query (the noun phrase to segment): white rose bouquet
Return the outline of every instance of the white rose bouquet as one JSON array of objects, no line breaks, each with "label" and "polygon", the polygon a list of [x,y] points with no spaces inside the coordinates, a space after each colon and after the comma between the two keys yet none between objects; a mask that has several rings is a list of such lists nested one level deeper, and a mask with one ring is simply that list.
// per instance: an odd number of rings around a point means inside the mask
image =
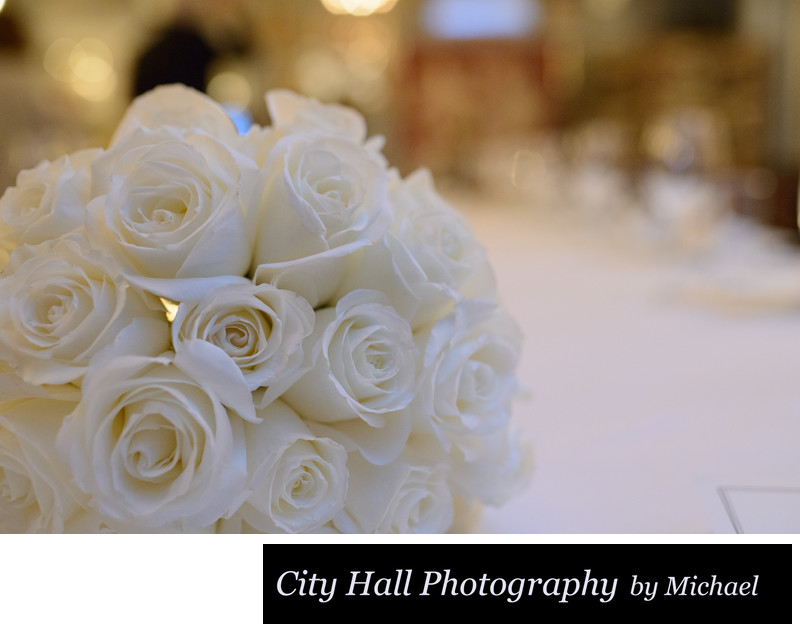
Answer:
[{"label": "white rose bouquet", "polygon": [[367,139],[364,119],[353,110],[275,90],[266,97],[273,124],[239,135],[222,108],[204,95],[181,86],[163,86],[137,99],[129,108],[107,148],[82,151],[22,172],[0,202],[0,532],[443,532],[461,529],[477,505],[503,502],[523,478],[527,457],[509,423],[520,344],[519,328],[498,305],[491,267],[465,221],[437,194],[426,171],[402,179],[381,154],[381,139]]}]

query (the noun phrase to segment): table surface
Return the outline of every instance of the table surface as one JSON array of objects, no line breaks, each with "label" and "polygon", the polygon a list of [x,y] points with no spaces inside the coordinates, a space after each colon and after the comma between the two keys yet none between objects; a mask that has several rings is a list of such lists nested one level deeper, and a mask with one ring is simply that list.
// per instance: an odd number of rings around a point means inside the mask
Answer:
[{"label": "table surface", "polygon": [[[741,487],[769,490],[800,489],[800,252],[761,228],[733,218],[705,248],[687,252],[606,220],[535,210],[525,204],[457,196],[452,203],[463,212],[487,250],[497,274],[500,302],[520,321],[525,337],[519,374],[525,389],[515,404],[512,422],[523,430],[533,447],[534,469],[529,487],[502,507],[484,509],[478,528],[481,533],[516,533],[659,534],[733,532],[718,489]],[[800,533],[800,523],[788,524],[777,508],[773,523],[766,519],[766,531]]]}]

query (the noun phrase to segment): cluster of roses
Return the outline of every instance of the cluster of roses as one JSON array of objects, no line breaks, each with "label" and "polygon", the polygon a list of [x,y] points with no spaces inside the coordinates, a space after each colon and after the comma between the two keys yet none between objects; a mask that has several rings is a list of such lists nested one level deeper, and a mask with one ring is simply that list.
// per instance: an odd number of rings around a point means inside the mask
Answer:
[{"label": "cluster of roses", "polygon": [[183,86],[166,86],[140,97],[130,106],[107,149],[85,150],[22,172],[0,200],[0,531],[96,532],[441,532],[455,528],[459,507],[502,502],[512,490],[525,459],[508,423],[521,338],[514,322],[498,307],[491,269],[465,221],[438,196],[426,171],[402,179],[381,154],[381,139],[367,139],[364,119],[352,110],[277,90],[266,95],[273,124],[240,135],[220,105]]}]

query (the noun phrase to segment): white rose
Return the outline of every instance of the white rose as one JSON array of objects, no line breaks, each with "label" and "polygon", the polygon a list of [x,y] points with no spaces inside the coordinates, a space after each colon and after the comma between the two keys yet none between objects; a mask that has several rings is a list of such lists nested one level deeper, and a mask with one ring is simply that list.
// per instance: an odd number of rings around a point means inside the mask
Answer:
[{"label": "white rose", "polygon": [[190,135],[183,141],[163,131],[153,132],[141,130],[126,135],[120,143],[105,153],[93,163],[93,199],[88,208],[87,224],[93,243],[114,253],[120,260],[142,275],[161,278],[184,277],[208,277],[220,275],[243,275],[250,266],[252,250],[247,218],[254,194],[254,167],[242,166],[240,157],[235,157],[229,148],[212,137],[200,134]]},{"label": "white rose", "polygon": [[396,177],[391,178],[390,193],[395,216],[392,232],[404,243],[431,283],[441,284],[458,291],[460,295],[469,298],[493,298],[496,292],[494,275],[483,247],[476,239],[467,221],[447,202],[436,191],[431,174],[425,170],[418,170],[403,180]]},{"label": "white rose", "polygon": [[160,353],[169,347],[169,328],[161,304],[134,287],[115,270],[114,262],[89,249],[80,235],[73,236],[33,246],[22,246],[15,251],[0,280],[0,355],[16,368],[27,381],[38,384],[60,384],[77,380],[86,372],[90,359],[109,346],[116,353]]},{"label": "white rose", "polygon": [[366,123],[360,113],[351,108],[337,104],[322,104],[317,100],[304,97],[288,90],[274,90],[266,94],[267,106],[273,125],[268,128],[253,124],[247,134],[240,136],[237,146],[242,153],[250,157],[260,168],[264,166],[269,155],[276,142],[285,136],[298,133],[321,137],[337,137],[362,146],[377,163],[385,167],[388,163],[381,153],[384,141],[383,137],[378,136],[365,141],[366,131]]},{"label": "white rose", "polygon": [[273,126],[284,132],[292,133],[301,132],[308,132],[340,137],[359,144],[365,140],[367,130],[366,123],[362,115],[352,108],[337,104],[322,104],[316,99],[304,97],[290,90],[279,89],[267,92],[266,101]]},{"label": "white rose", "polygon": [[387,233],[380,241],[364,249],[355,255],[342,282],[334,296],[337,299],[359,288],[379,290],[385,293],[398,313],[409,322],[414,332],[445,316],[451,311],[459,295],[446,284],[432,281],[412,254],[409,245],[392,233]]},{"label": "white rose", "polygon": [[394,215],[393,225],[381,240],[356,254],[335,296],[339,297],[357,288],[379,289],[387,294],[400,314],[410,322],[414,331],[429,326],[449,313],[458,298],[463,296],[493,298],[495,293],[494,276],[484,250],[476,240],[467,222],[435,192],[430,174],[426,171],[415,172],[404,181],[392,170],[389,189]]},{"label": "white rose", "polygon": [[527,484],[532,471],[532,453],[529,445],[508,425],[488,435],[469,435],[460,438],[451,451],[451,468],[450,480],[453,490],[467,498],[476,498],[485,504],[500,505],[508,500]]},{"label": "white rose", "polygon": [[453,520],[448,530],[448,534],[457,534],[474,533],[478,532],[480,519],[483,507],[476,499],[466,499],[457,495],[453,496],[454,515]]},{"label": "white rose", "polygon": [[454,312],[416,336],[422,361],[416,399],[412,405],[416,431],[434,433],[443,448],[449,451],[451,444],[458,441],[460,436],[471,434],[487,434],[499,429],[508,422],[512,398],[517,391],[516,368],[518,363],[521,343],[521,334],[514,320],[492,302],[465,300],[456,305]]},{"label": "white rose", "polygon": [[375,466],[364,459],[357,453],[350,453],[348,460],[350,482],[345,509],[334,520],[334,527],[345,533],[444,533],[450,528],[454,515],[452,495],[447,483],[447,469],[441,464],[416,464],[401,458],[385,466]]},{"label": "white rose", "polygon": [[[215,533],[222,534],[261,534],[265,533],[249,525],[238,513],[228,520],[222,520],[217,523]],[[337,535],[342,533],[332,525],[332,521],[317,528],[303,532],[307,534]]]},{"label": "white rose", "polygon": [[263,127],[257,124],[253,124],[247,134],[240,136],[237,146],[239,152],[251,159],[258,169],[263,168],[275,143],[282,137],[281,133],[270,127]]},{"label": "white rose", "polygon": [[166,130],[182,138],[197,131],[214,137],[229,145],[237,143],[238,132],[235,125],[222,106],[201,92],[183,85],[174,84],[156,87],[152,90],[135,98],[126,111],[112,137],[111,146],[117,145],[127,137],[143,129],[150,130]]},{"label": "white rose", "polygon": [[271,135],[278,137],[288,134],[302,133],[341,138],[363,146],[371,157],[384,167],[388,166],[388,162],[381,153],[385,140],[384,136],[376,136],[366,139],[367,127],[364,117],[356,110],[350,107],[334,103],[320,103],[317,99],[305,97],[287,89],[279,89],[268,92],[266,96],[266,104],[273,125]]},{"label": "white rose", "polygon": [[74,408],[80,396],[80,390],[75,387],[45,387],[28,385],[15,376],[5,374],[0,376],[0,532],[13,533],[59,533],[75,529],[74,525],[84,513],[76,494],[77,490],[71,489],[69,472],[61,463],[55,450],[55,438],[63,420]]},{"label": "white rose", "polygon": [[18,174],[15,186],[9,187],[0,199],[0,237],[10,245],[35,244],[59,237],[81,227],[84,222],[87,205],[90,199],[90,165],[92,160],[102,152],[98,149],[80,151],[68,156],[64,156],[52,162],[44,161],[33,169],[23,170]]},{"label": "white rose", "polygon": [[59,452],[69,466],[78,488],[91,497],[90,503],[111,529],[122,531],[200,531],[235,511],[242,502],[247,470],[243,415],[255,418],[248,392],[235,365],[225,354],[208,345],[203,354],[189,353],[156,357],[120,356],[91,367],[83,382],[83,398],[73,413],[66,419],[58,437]]},{"label": "white rose", "polygon": [[173,348],[179,352],[186,342],[192,340],[204,340],[218,347],[231,357],[241,371],[248,386],[254,393],[258,407],[264,407],[281,395],[306,369],[304,362],[303,341],[313,330],[314,312],[306,301],[292,292],[275,288],[267,284],[255,285],[244,279],[238,279],[217,287],[209,288],[199,300],[189,300],[181,302],[171,328]]},{"label": "white rose", "polygon": [[341,445],[329,439],[315,437],[295,412],[281,401],[276,401],[261,413],[263,423],[249,424],[245,427],[249,476],[248,490],[253,490],[232,520],[242,520],[256,531],[272,533],[284,531],[294,533],[315,531],[326,524],[343,508],[348,486],[347,453]]},{"label": "white rose", "polygon": [[409,405],[414,395],[416,351],[409,324],[389,305],[385,296],[377,291],[357,290],[342,298],[335,307],[317,311],[314,331],[304,345],[311,370],[300,378],[282,397],[304,418],[327,426],[318,430],[340,441],[349,441],[360,449],[366,458],[375,463],[388,463],[401,452],[410,431]]},{"label": "white rose", "polygon": [[326,304],[341,281],[346,270],[349,255],[373,243],[382,236],[391,220],[387,196],[385,171],[361,146],[340,138],[293,134],[280,139],[273,147],[263,169],[264,187],[253,262],[256,280],[294,291],[308,300],[314,308]]},{"label": "white rose", "polygon": [[13,251],[18,245],[16,241],[6,239],[0,234],[0,273],[4,269],[10,260],[10,256]]}]

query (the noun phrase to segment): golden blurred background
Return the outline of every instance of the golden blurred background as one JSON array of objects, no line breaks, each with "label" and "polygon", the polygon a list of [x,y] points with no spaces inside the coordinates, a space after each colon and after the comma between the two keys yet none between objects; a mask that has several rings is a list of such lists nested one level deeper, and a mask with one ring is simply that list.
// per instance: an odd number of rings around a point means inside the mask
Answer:
[{"label": "golden blurred background", "polygon": [[535,173],[546,162],[603,164],[633,175],[655,165],[669,173],[701,173],[725,184],[736,210],[775,226],[795,227],[800,153],[800,2],[789,0],[303,0],[0,0],[0,139],[0,188],[12,184],[18,170],[82,147],[104,145],[131,98],[150,84],[173,80],[194,81],[228,108],[241,124],[269,122],[262,95],[270,88],[289,87],[311,97],[353,105],[367,117],[371,133],[385,135],[387,159],[406,173],[421,165],[429,166],[442,186],[482,190],[493,195],[514,196],[536,185]]}]

